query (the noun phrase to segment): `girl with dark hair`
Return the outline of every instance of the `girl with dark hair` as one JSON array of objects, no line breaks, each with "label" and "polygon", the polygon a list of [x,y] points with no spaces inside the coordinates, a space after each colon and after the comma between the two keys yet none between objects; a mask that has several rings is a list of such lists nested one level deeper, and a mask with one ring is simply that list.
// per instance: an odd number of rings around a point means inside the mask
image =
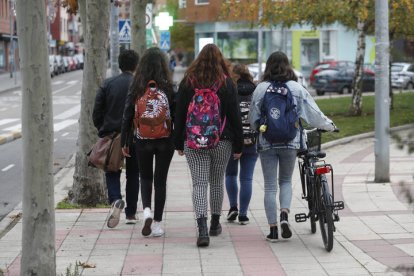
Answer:
[{"label": "girl with dark hair", "polygon": [[[176,105],[176,111],[174,124],[175,128],[174,142],[179,155],[185,155],[190,169],[193,185],[192,198],[199,231],[197,246],[209,246],[209,235],[216,236],[223,232],[219,221],[222,209],[223,195],[223,184],[225,169],[232,152],[232,158],[239,159],[241,155],[243,144],[242,128],[236,90],[232,81],[225,61],[218,47],[213,44],[208,44],[202,50],[187,70],[178,90]],[[194,148],[189,136],[188,127],[194,126],[188,123],[189,106],[198,98],[193,98],[196,90],[198,91],[213,88],[218,88],[216,94],[211,96],[219,99],[220,118],[224,125],[217,145],[208,149]],[[207,225],[208,208],[207,193],[210,183],[210,198],[211,222],[210,229],[208,232]],[[209,120],[209,114],[207,110],[200,116]]]},{"label": "girl with dark hair", "polygon": [[[247,67],[241,64],[235,64],[232,71],[234,80],[237,84],[237,87],[240,111],[243,129],[244,147],[240,160],[230,159],[227,165],[225,181],[226,181],[226,189],[230,205],[230,209],[227,216],[227,220],[230,222],[236,221],[237,216],[240,224],[244,225],[249,223],[249,219],[247,216],[247,212],[252,194],[252,182],[255,165],[258,157],[256,139],[257,133],[250,126],[248,118],[249,109],[253,92],[256,86],[253,82],[253,79]],[[240,188],[240,194],[239,192],[237,180],[239,174]],[[240,210],[238,208],[238,200],[239,204]],[[240,163],[240,172],[238,172],[239,168]]]},{"label": "girl with dark hair", "polygon": [[[141,194],[144,213],[144,225],[142,231],[142,236],[161,236],[165,233],[161,227],[161,223],[166,199],[166,184],[169,167],[174,153],[174,147],[171,135],[160,138],[146,138],[140,133],[139,128],[134,128],[132,123],[135,116],[135,104],[140,98],[144,96],[147,86],[150,81],[154,81],[157,85],[157,91],[163,98],[168,100],[169,112],[169,116],[174,113],[173,96],[173,87],[168,66],[168,60],[165,54],[158,48],[150,48],[145,51],[136,69],[135,76],[133,81],[126,101],[123,118],[121,140],[124,156],[129,157],[129,143],[136,143],[135,149],[139,167],[141,180]],[[154,217],[152,217],[151,204],[153,181],[155,194],[154,199]],[[132,135],[135,139],[126,139]],[[153,161],[155,157],[155,168],[153,168]]]},{"label": "girl with dark hair", "polygon": [[[259,132],[258,143],[258,150],[261,162],[264,179],[264,191],[265,189],[264,202],[266,215],[270,228],[270,232],[266,239],[271,242],[275,242],[278,238],[277,217],[277,208],[276,195],[278,185],[280,188],[279,196],[280,206],[280,220],[281,234],[282,238],[290,238],[292,234],[288,220],[292,196],[292,176],[295,164],[297,151],[302,147],[301,142],[302,130],[298,127],[295,139],[285,143],[273,143],[268,141],[261,132]],[[297,78],[290,64],[286,55],[282,52],[278,51],[271,54],[266,63],[266,67],[262,80],[255,89],[250,109],[249,120],[253,129],[259,130],[259,124],[262,117],[262,106],[265,93],[279,93],[274,91],[273,86],[275,82],[284,82],[292,95],[300,118],[306,121],[309,126],[330,131],[334,130],[335,126],[331,120],[325,116],[316,104],[313,98],[305,88],[297,82]],[[279,182],[277,186],[277,178]]]}]

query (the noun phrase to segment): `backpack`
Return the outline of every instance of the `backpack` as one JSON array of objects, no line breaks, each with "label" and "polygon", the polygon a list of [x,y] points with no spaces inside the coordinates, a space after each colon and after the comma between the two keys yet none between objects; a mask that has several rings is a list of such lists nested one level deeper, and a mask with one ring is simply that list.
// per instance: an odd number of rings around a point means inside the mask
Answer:
[{"label": "backpack", "polygon": [[157,84],[153,79],[147,83],[145,92],[143,96],[136,100],[135,105],[135,111],[134,124],[136,131],[136,136],[141,139],[157,139],[167,137],[169,137],[171,132],[171,117],[168,99],[165,93],[159,89]]},{"label": "backpack", "polygon": [[243,134],[244,145],[246,146],[250,146],[256,144],[256,142],[257,132],[253,130],[250,126],[249,120],[248,117],[250,106],[250,101],[245,101],[241,100],[239,104],[240,106],[240,110],[242,122]]},{"label": "backpack", "polygon": [[[297,108],[296,102],[292,95],[290,90],[284,82],[272,82],[265,92],[261,109],[262,116],[260,122],[261,127],[260,129],[265,139],[271,143],[287,143],[295,138],[297,134],[297,131],[300,125],[300,121]],[[262,128],[266,125],[265,129]]]},{"label": "backpack", "polygon": [[226,118],[222,121],[220,111],[220,100],[217,94],[219,87],[217,82],[210,88],[194,88],[195,93],[190,102],[187,113],[186,122],[186,133],[187,147],[193,149],[210,149],[215,148],[220,140],[220,137],[224,128]]}]

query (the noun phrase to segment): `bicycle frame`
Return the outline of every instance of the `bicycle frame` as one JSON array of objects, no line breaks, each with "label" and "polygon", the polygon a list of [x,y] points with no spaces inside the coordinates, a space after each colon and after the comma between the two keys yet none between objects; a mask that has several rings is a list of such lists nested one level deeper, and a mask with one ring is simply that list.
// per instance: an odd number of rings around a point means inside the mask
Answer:
[{"label": "bicycle frame", "polygon": [[[327,251],[331,251],[333,247],[333,233],[335,230],[334,221],[339,221],[338,210],[344,209],[344,205],[343,201],[334,202],[334,185],[333,168],[331,164],[326,163],[324,159],[326,155],[324,152],[320,151],[320,139],[319,141],[319,145],[316,151],[303,151],[298,153],[299,160],[298,163],[300,173],[302,188],[302,198],[308,202],[308,214],[302,213],[294,215],[296,222],[303,222],[310,218],[311,226],[311,232],[316,233],[316,221],[319,221],[321,233],[325,248]],[[330,174],[330,181],[328,181],[328,174]]]}]

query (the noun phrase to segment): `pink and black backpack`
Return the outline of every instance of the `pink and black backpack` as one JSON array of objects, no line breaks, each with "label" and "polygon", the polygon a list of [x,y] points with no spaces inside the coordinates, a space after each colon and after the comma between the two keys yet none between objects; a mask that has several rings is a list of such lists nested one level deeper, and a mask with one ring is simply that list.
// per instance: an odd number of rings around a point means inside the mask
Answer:
[{"label": "pink and black backpack", "polygon": [[[226,118],[221,119],[221,115],[220,100],[217,93],[220,87],[217,81],[211,88],[194,88],[195,93],[189,105],[186,120],[186,135],[187,147],[191,149],[211,149],[216,147],[220,140],[220,137],[224,128]],[[191,82],[193,84],[192,79]]]}]

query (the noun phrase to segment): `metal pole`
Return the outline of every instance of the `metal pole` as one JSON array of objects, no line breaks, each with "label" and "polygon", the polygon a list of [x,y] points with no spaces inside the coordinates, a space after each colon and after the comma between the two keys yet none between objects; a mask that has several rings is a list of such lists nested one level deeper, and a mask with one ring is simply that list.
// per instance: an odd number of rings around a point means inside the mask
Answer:
[{"label": "metal pole", "polygon": [[388,24],[389,20],[388,11],[388,0],[376,0],[375,5],[375,29],[376,41],[375,92],[375,160],[375,182],[377,183],[390,182],[389,147],[390,112],[389,83],[389,28]]},{"label": "metal pole", "polygon": [[119,50],[119,30],[118,32],[119,11],[118,7],[115,1],[111,1],[110,23],[110,52],[111,72],[111,76],[115,76],[119,74],[119,66],[118,62]]},{"label": "metal pole", "polygon": [[9,0],[9,16],[10,32],[9,51],[9,59],[10,57],[9,63],[10,69],[9,67],[10,73],[10,78],[13,78],[13,42],[12,44],[13,38],[13,27],[12,16],[13,12],[12,5],[12,0]]}]

